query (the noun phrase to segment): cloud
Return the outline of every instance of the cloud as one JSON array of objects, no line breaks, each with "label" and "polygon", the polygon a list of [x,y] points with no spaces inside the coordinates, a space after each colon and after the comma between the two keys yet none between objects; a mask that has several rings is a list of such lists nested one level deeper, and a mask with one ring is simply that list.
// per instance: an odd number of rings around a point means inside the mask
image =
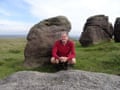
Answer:
[{"label": "cloud", "polygon": [[[109,18],[110,22],[114,23],[116,17],[120,16],[120,12],[119,5],[120,1],[118,0],[17,0],[13,2],[12,2],[8,0],[3,0],[5,1],[4,3],[5,5],[2,5],[5,7],[0,8],[0,14],[4,15],[5,16],[4,19],[0,18],[0,34],[3,33],[9,32],[18,33],[28,33],[29,30],[32,25],[37,23],[34,21],[38,21],[46,19],[52,17],[60,15],[66,16],[70,21],[72,25],[72,29],[70,33],[72,35],[76,36],[80,36],[80,34],[82,31],[87,18],[94,15],[103,14],[104,14],[110,17]],[[6,2],[8,5],[9,3],[9,7],[6,6]]]},{"label": "cloud", "polygon": [[41,0],[43,1],[39,0],[25,0],[25,2],[27,2],[30,6],[30,11],[32,14],[33,15],[39,18],[44,19],[55,16],[59,15],[63,15],[67,17],[71,21],[73,29],[72,27],[71,35],[72,34],[76,35],[80,35],[80,33],[81,33],[85,22],[88,17],[99,14],[104,14],[108,16],[109,16],[110,20],[110,22],[112,22],[113,23],[116,17],[120,15],[120,11],[118,7],[119,7],[119,3],[120,1],[110,0],[75,0],[77,1],[73,0]]},{"label": "cloud", "polygon": [[5,34],[3,35],[8,34],[27,34],[29,30],[32,25],[31,23],[18,22],[14,21],[6,20],[0,20],[0,35]]}]

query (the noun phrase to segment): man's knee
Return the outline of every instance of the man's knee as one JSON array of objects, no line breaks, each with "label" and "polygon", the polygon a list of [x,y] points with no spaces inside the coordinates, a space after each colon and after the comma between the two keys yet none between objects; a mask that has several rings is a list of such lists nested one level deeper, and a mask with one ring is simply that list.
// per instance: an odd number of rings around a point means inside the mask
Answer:
[{"label": "man's knee", "polygon": [[57,64],[58,63],[58,59],[57,61],[53,56],[51,59],[51,63],[53,64]]},{"label": "man's knee", "polygon": [[51,59],[51,63],[55,63],[55,58],[53,56]]},{"label": "man's knee", "polygon": [[69,64],[76,64],[76,60],[77,59],[73,58],[69,61]]},{"label": "man's knee", "polygon": [[73,65],[74,64],[76,64],[76,59],[74,57],[72,60]]}]

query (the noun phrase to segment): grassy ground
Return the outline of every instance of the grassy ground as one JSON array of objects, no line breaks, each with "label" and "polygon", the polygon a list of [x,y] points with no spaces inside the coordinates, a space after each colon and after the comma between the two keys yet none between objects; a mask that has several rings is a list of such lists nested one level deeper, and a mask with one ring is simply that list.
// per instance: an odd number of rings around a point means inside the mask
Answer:
[{"label": "grassy ground", "polygon": [[[76,55],[77,63],[74,68],[75,69],[85,70],[88,71],[101,72],[113,74],[120,74],[120,43],[108,42],[110,43],[103,43],[93,46],[92,46],[85,48],[81,47],[81,46],[77,41],[76,44],[76,51],[77,57]],[[23,38],[17,38],[15,39],[0,39],[0,78],[3,78],[15,72],[23,70],[31,70],[45,72],[52,72],[56,71],[51,67],[53,66],[48,66],[36,68],[31,68],[31,69],[26,68],[23,66],[24,56],[24,49],[26,42],[27,41]]]},{"label": "grassy ground", "polygon": [[77,63],[75,67],[76,69],[80,69],[88,71],[101,72],[113,74],[118,74],[119,76],[120,72],[120,43],[116,43],[112,42],[103,43],[96,45],[85,48],[81,47],[79,43],[77,42],[76,46],[77,58]]},{"label": "grassy ground", "polygon": [[26,42],[24,38],[23,40],[22,38],[20,39],[0,39],[0,78],[2,78],[10,74],[19,70],[24,70],[24,67],[22,65],[24,58],[23,53],[24,47]]}]

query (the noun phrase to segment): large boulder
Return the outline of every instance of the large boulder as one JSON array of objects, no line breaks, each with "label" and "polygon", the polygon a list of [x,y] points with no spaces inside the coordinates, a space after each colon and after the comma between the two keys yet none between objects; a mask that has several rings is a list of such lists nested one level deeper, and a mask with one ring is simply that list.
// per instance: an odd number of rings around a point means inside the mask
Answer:
[{"label": "large boulder", "polygon": [[30,71],[24,71],[18,72],[2,80],[0,80],[0,90],[120,90],[120,78],[119,76],[111,75],[100,73],[96,73],[83,71],[75,70],[70,70],[66,71],[62,71],[55,73],[45,73]]},{"label": "large boulder", "polygon": [[51,55],[51,50],[54,43],[58,38],[59,40],[60,34],[63,31],[69,32],[71,28],[71,25],[67,18],[63,16],[58,16],[56,17],[50,18],[42,21],[39,23],[35,25],[31,28],[29,33],[28,34],[27,39],[27,43],[24,51],[25,61],[25,66],[34,67],[36,67],[44,65],[44,64],[49,62]]},{"label": "large boulder", "polygon": [[120,42],[120,17],[116,19],[114,26],[114,38],[115,42]]},{"label": "large boulder", "polygon": [[107,16],[101,15],[95,15],[97,16],[93,16],[87,19],[86,23],[85,23],[83,31],[79,40],[82,46],[88,46],[92,44],[97,44],[101,42],[108,41],[110,41],[112,37],[113,33],[113,28],[111,23],[109,23],[108,18]]}]

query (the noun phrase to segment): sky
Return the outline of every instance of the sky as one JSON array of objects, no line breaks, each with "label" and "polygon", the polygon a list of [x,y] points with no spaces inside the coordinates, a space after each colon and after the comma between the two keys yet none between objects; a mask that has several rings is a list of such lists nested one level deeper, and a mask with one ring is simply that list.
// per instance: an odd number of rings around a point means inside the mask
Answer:
[{"label": "sky", "polygon": [[87,18],[88,18],[91,16],[103,14],[107,16],[109,16],[109,20],[114,26],[114,22],[116,18],[116,17],[120,17],[120,0],[0,0],[0,35],[27,35],[31,27],[41,21],[48,18],[61,15],[64,16],[66,16],[71,23],[72,24],[72,28],[70,32],[70,35],[73,36],[80,36]]}]

